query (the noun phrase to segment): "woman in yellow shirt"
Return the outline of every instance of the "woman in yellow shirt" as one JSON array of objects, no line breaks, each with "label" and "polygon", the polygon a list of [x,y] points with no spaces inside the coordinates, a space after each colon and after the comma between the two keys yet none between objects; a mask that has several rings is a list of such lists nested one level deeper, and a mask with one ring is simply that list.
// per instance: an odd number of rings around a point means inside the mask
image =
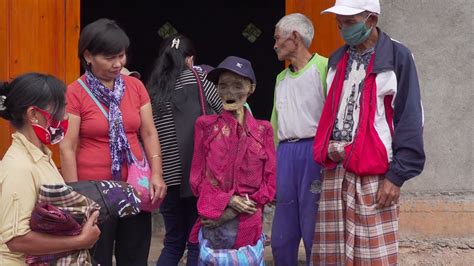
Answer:
[{"label": "woman in yellow shirt", "polygon": [[64,182],[51,157],[52,153],[46,145],[55,144],[62,140],[67,130],[67,119],[65,119],[65,85],[52,76],[33,73],[28,73],[17,78],[10,84],[0,84],[0,117],[10,121],[16,131],[12,136],[13,140],[11,145],[0,163],[0,265],[25,265],[25,254],[34,255],[45,255],[74,250],[91,248],[101,234],[96,224],[98,212],[94,213],[84,225],[81,234],[77,236],[55,236],[31,231],[29,224],[32,211],[37,201],[39,189],[42,184],[60,184]]}]

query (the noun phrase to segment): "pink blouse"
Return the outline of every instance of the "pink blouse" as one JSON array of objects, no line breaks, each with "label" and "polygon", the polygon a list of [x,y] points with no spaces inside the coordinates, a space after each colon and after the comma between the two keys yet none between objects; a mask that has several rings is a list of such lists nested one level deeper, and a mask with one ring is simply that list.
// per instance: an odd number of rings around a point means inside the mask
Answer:
[{"label": "pink blouse", "polygon": [[[241,214],[237,217],[239,221],[237,237],[234,248],[238,248],[247,245],[254,245],[262,235],[262,216],[263,206],[268,203],[274,198],[276,189],[276,161],[273,137],[273,130],[269,122],[255,119],[247,110],[245,116],[245,126],[241,126],[231,113],[225,111],[220,115],[211,115],[199,117],[195,125],[195,143],[190,178],[191,189],[198,198],[197,207],[200,216],[215,220],[221,216],[233,195],[247,196],[257,204],[257,211],[254,215]],[[196,243],[201,221],[197,220],[190,237],[190,241]]]}]

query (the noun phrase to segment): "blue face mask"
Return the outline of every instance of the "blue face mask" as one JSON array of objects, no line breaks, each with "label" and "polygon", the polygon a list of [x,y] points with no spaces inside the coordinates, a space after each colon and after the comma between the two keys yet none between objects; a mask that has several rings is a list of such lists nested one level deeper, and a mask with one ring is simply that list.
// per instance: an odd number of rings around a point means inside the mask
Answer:
[{"label": "blue face mask", "polygon": [[365,24],[370,15],[365,19],[366,20],[357,23],[351,26],[343,28],[340,30],[342,37],[346,43],[350,46],[356,46],[362,43],[367,40],[370,35],[372,28],[368,28]]}]

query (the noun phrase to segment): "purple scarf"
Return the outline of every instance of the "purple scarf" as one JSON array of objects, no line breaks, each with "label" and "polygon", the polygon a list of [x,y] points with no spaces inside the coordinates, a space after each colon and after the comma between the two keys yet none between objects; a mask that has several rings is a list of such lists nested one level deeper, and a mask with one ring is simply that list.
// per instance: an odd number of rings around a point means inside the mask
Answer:
[{"label": "purple scarf", "polygon": [[90,71],[86,71],[85,75],[86,77],[86,81],[92,94],[103,104],[109,109],[108,117],[109,127],[109,145],[111,153],[112,165],[111,164],[112,178],[114,180],[121,180],[121,168],[124,158],[126,158],[130,152],[130,146],[125,131],[123,123],[122,113],[119,107],[125,91],[125,84],[120,74],[114,81],[114,86],[113,90],[106,88]]}]

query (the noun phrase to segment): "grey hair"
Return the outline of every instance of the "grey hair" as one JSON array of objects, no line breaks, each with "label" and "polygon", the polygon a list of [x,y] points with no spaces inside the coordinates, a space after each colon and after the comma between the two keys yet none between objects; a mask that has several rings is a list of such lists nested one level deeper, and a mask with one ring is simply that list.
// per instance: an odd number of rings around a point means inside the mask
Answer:
[{"label": "grey hair", "polygon": [[288,35],[294,31],[298,32],[302,39],[305,46],[309,48],[313,39],[314,35],[314,28],[312,23],[310,19],[309,19],[304,15],[300,13],[294,13],[285,16],[279,20],[280,21],[276,24],[276,28],[277,28],[285,34]]}]

